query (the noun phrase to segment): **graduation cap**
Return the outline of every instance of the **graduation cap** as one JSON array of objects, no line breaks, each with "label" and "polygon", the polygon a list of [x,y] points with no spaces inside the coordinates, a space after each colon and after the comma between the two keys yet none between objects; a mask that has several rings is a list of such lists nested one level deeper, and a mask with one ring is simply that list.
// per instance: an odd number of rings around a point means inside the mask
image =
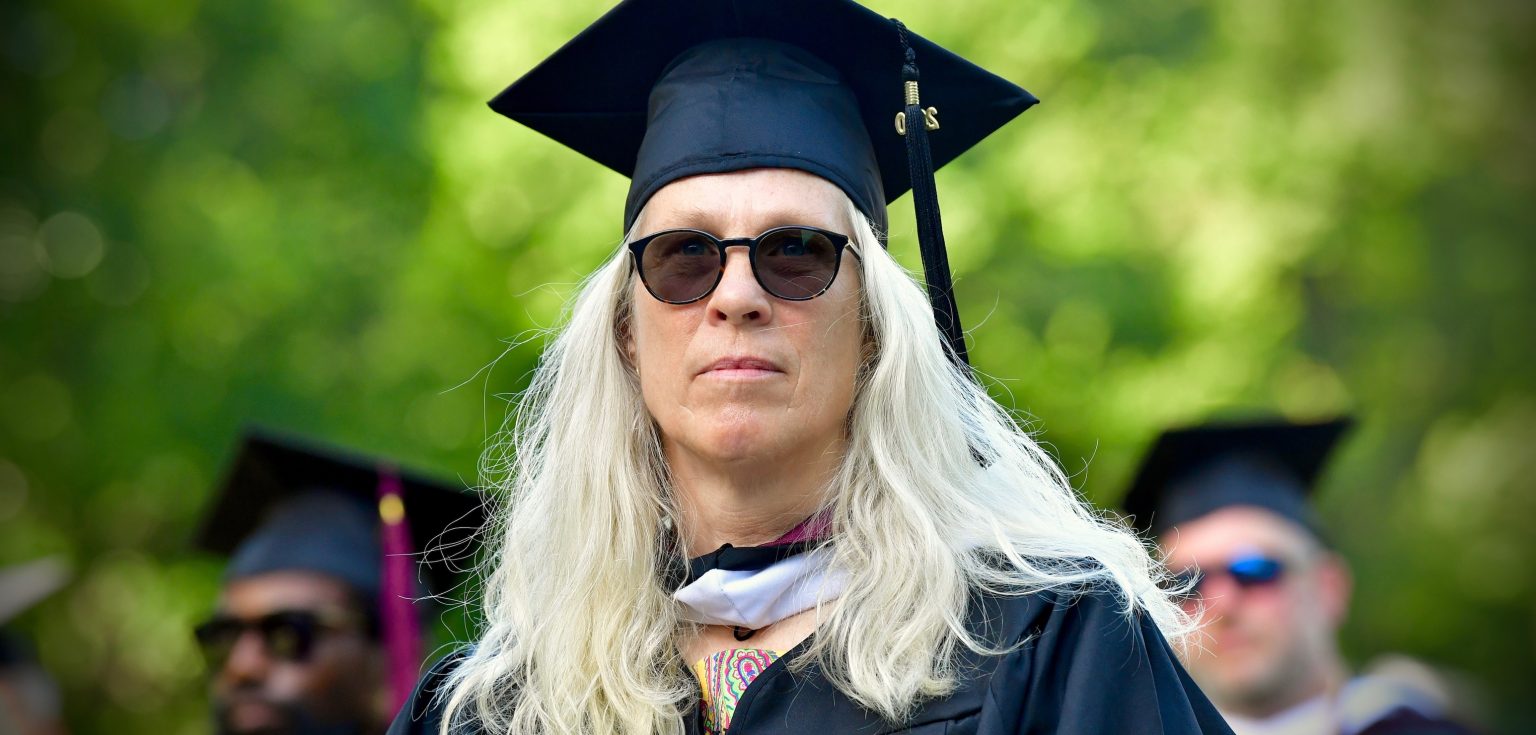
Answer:
[{"label": "graduation cap", "polygon": [[626,232],[650,196],[668,183],[687,176],[768,167],[800,169],[838,185],[882,233],[886,230],[886,203],[914,190],[920,245],[930,299],[953,358],[965,365],[967,357],[941,230],[934,172],[1038,101],[1027,92],[850,0],[625,0],[492,100],[490,107],[632,179],[623,217]]},{"label": "graduation cap", "polygon": [[37,664],[35,651],[27,640],[6,627],[11,621],[30,610],[63,587],[69,580],[70,572],[64,561],[57,557],[48,557],[0,569],[0,671]]},{"label": "graduation cap", "polygon": [[1353,421],[1343,418],[1320,423],[1301,424],[1278,421],[1210,424],[1164,432],[1148,454],[1122,504],[1136,529],[1159,536],[1173,527],[1227,506],[1243,505],[1263,508],[1297,523],[1322,539],[1321,529],[1308,500],[1327,457]]},{"label": "graduation cap", "polygon": [[458,571],[474,553],[476,536],[486,519],[482,497],[456,483],[397,468],[393,462],[266,429],[248,430],[195,540],[198,548],[231,557],[224,578],[234,580],[277,571],[312,571],[340,580],[364,597],[378,600],[379,629],[390,660],[390,680],[398,704],[410,695],[421,663],[421,622],[412,602],[424,590],[438,594],[452,588]]}]

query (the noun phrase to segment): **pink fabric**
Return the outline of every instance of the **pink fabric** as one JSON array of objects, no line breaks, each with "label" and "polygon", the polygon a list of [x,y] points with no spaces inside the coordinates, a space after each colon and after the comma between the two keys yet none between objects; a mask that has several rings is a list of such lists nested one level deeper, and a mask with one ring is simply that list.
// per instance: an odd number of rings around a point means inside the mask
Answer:
[{"label": "pink fabric", "polygon": [[[416,682],[422,657],[422,634],[420,620],[412,606],[414,587],[413,583],[414,553],[407,519],[403,515],[393,524],[381,516],[382,580],[380,598],[381,633],[387,657],[388,675],[394,709],[398,710],[409,700]],[[393,495],[404,507],[400,480],[392,468],[380,466],[379,471],[378,497],[381,502]]]},{"label": "pink fabric", "polygon": [[830,508],[817,513],[803,521],[780,537],[770,542],[765,546],[775,546],[786,545],[799,542],[818,540],[825,538],[829,535],[831,524],[831,513]]}]

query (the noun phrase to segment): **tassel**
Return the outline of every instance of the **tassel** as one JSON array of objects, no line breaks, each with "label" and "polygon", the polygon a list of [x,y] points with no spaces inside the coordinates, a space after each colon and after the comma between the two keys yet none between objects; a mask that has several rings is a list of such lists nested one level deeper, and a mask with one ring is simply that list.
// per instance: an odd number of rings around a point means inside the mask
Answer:
[{"label": "tassel", "polygon": [[939,128],[937,109],[921,107],[918,88],[919,76],[915,51],[908,42],[906,28],[900,21],[893,18],[903,50],[904,60],[902,71],[905,101],[905,110],[897,115],[896,129],[905,137],[920,249],[926,285],[936,321],[943,335],[950,357],[963,367],[970,366],[957,304],[953,292],[952,281],[943,234],[928,133]]},{"label": "tassel", "polygon": [[386,653],[390,688],[394,708],[397,712],[409,699],[414,689],[422,658],[422,634],[420,620],[413,607],[414,579],[414,555],[409,528],[406,518],[400,479],[392,468],[381,466],[378,470],[379,482],[377,491],[381,524],[382,578],[380,597],[380,630]]}]

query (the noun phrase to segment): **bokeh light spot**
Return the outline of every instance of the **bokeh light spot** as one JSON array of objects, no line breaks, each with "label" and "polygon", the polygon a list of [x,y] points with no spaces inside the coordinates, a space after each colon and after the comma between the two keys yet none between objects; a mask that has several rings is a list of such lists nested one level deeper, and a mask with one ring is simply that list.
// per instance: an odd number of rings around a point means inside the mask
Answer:
[{"label": "bokeh light spot", "polygon": [[160,131],[172,117],[171,100],[162,85],[152,77],[137,75],[125,75],[117,80],[109,89],[102,102],[103,114],[109,128],[120,137],[129,140],[139,140],[147,138]]},{"label": "bokeh light spot", "polygon": [[29,490],[27,479],[20,467],[6,459],[0,459],[0,523],[12,520],[18,516],[26,505]]},{"label": "bokeh light spot", "polygon": [[29,211],[14,207],[0,208],[0,301],[16,303],[26,301],[36,297],[46,290],[49,279],[37,257],[35,243],[37,223]]},{"label": "bokeh light spot", "polygon": [[78,278],[89,274],[101,262],[105,247],[100,231],[89,218],[74,212],[61,212],[48,219],[39,229],[37,235],[38,248],[43,267],[50,273],[61,278]]}]

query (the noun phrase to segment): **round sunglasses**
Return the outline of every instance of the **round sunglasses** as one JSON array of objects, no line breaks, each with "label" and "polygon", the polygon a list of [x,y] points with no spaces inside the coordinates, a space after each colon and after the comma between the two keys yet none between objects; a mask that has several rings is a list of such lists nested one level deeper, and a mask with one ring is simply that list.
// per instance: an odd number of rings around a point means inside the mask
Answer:
[{"label": "round sunglasses", "polygon": [[1210,573],[1194,567],[1175,573],[1171,588],[1182,592],[1185,597],[1191,599],[1197,598],[1202,594],[1201,588],[1213,573],[1223,573],[1231,578],[1238,587],[1245,590],[1274,584],[1282,578],[1285,571],[1285,563],[1279,559],[1260,553],[1250,553],[1234,557],[1225,566]]},{"label": "round sunglasses", "polygon": [[847,236],[807,226],[786,226],[771,229],[753,238],[722,239],[703,231],[688,229],[665,230],[631,241],[629,247],[642,282],[653,297],[668,304],[687,304],[706,298],[720,284],[726,265],[726,249],[735,246],[747,246],[751,269],[759,285],[770,295],[789,301],[805,301],[825,293],[837,277],[844,249],[859,257],[858,251]]}]

